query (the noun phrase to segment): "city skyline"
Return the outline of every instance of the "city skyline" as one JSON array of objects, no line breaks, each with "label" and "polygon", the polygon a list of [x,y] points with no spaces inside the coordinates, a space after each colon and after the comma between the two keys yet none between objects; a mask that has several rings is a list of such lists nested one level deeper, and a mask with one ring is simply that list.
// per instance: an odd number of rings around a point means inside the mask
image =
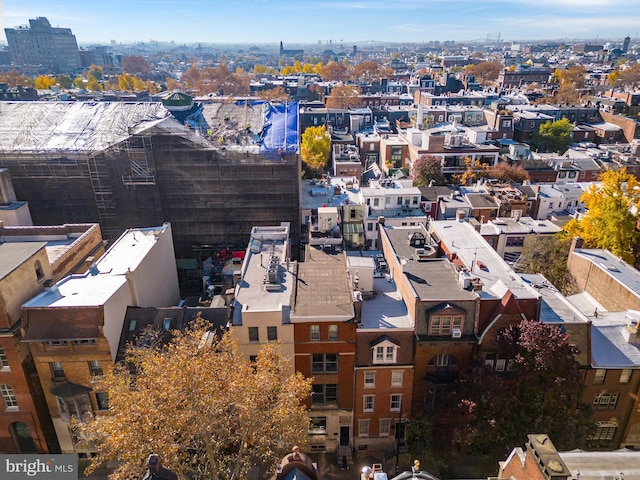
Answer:
[{"label": "city skyline", "polygon": [[408,0],[392,3],[381,1],[333,1],[308,3],[268,0],[233,1],[213,6],[204,0],[139,0],[135,2],[116,0],[106,3],[89,3],[76,0],[53,1],[33,0],[27,6],[15,0],[4,0],[2,41],[6,42],[4,29],[28,24],[30,18],[47,17],[53,26],[71,28],[80,46],[106,42],[130,43],[156,41],[173,41],[179,44],[194,43],[228,44],[233,43],[264,44],[282,41],[286,43],[344,45],[347,49],[352,44],[371,42],[418,43],[434,40],[481,41],[510,41],[556,39],[621,39],[628,35],[635,41],[640,33],[640,4],[635,0],[492,0],[479,3],[471,0],[460,0],[453,8],[451,3],[443,0]]}]

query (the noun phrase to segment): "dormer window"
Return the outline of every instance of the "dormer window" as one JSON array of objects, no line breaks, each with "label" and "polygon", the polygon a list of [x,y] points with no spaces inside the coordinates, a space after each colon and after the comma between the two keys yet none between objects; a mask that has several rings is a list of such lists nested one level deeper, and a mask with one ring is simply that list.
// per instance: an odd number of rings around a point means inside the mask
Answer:
[{"label": "dormer window", "polygon": [[373,359],[373,364],[393,364],[397,363],[397,354],[398,346],[394,343],[388,340],[385,340],[372,347]]}]

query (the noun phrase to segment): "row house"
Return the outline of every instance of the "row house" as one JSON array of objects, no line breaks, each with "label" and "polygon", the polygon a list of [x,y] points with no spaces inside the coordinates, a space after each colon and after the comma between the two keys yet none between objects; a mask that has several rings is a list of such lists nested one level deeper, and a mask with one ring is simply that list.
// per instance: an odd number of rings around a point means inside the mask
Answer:
[{"label": "row house", "polygon": [[378,230],[378,225],[399,226],[407,226],[426,225],[427,218],[420,206],[421,192],[417,187],[413,187],[413,182],[409,180],[398,180],[384,179],[371,182],[368,187],[361,187],[359,193],[359,203],[365,206],[367,211],[365,223],[366,248],[371,249],[379,249]]},{"label": "row house", "polygon": [[466,105],[478,107],[483,107],[486,103],[486,96],[481,94],[466,94],[462,95],[458,94],[440,95],[435,95],[421,89],[414,93],[414,102],[417,106],[420,104],[428,106],[435,105]]},{"label": "row house", "polygon": [[513,69],[504,69],[499,73],[497,81],[500,89],[508,89],[534,83],[541,85],[544,85],[548,83],[552,72],[548,67],[537,67],[521,65]]},{"label": "row house", "polygon": [[404,140],[408,146],[409,165],[413,164],[421,155],[430,155],[438,157],[442,160],[443,173],[448,177],[455,174],[461,174],[466,170],[469,159],[474,166],[477,161],[483,165],[492,166],[498,163],[499,155],[499,146],[472,143],[462,127],[459,127],[454,120],[453,124],[422,131],[415,128],[398,131],[398,137]]},{"label": "row house", "polygon": [[83,423],[106,413],[109,409],[107,392],[94,392],[90,385],[91,379],[112,368],[116,359],[127,306],[167,306],[177,304],[179,297],[178,279],[170,224],[162,226],[127,230],[85,273],[71,275],[54,284],[50,284],[44,291],[23,304],[21,325],[22,341],[28,345],[60,448],[63,453],[76,453],[84,457],[91,455],[94,447],[77,439],[73,426],[74,419]]},{"label": "row house", "polygon": [[0,450],[7,453],[59,453],[59,447],[35,370],[34,362],[27,345],[21,341],[21,306],[57,280],[71,273],[86,269],[85,258],[91,263],[104,252],[104,247],[99,224],[82,224],[51,226],[6,226],[0,223],[0,430]]}]

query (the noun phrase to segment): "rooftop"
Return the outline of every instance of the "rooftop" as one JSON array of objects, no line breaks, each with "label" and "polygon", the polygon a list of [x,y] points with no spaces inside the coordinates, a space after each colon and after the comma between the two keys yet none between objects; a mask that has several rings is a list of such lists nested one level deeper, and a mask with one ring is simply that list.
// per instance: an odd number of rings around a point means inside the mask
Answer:
[{"label": "rooftop", "polygon": [[482,237],[469,222],[453,220],[440,220],[430,222],[430,230],[435,237],[444,244],[450,253],[456,255],[473,276],[479,278],[483,283],[481,298],[502,298],[508,289],[512,292],[517,299],[535,299],[540,296],[530,285],[526,284],[500,256]]},{"label": "rooftop", "polygon": [[414,323],[408,312],[406,305],[400,293],[394,280],[385,278],[374,278],[374,291],[375,295],[372,298],[363,300],[361,322],[359,329],[372,329],[376,330],[385,329],[414,329]]},{"label": "rooftop", "polygon": [[283,311],[283,321],[289,322],[289,314],[294,288],[294,271],[288,257],[289,229],[287,225],[266,227],[253,227],[251,237],[240,273],[240,279],[236,286],[235,296],[233,325],[242,325],[242,316],[244,312],[277,311]]},{"label": "rooftop", "polygon": [[640,296],[640,272],[627,263],[623,260],[617,257],[607,250],[601,249],[575,249],[573,254],[591,261],[592,264],[607,274],[620,285],[628,290],[636,296]]},{"label": "rooftop", "polygon": [[352,293],[347,280],[345,261],[343,254],[330,254],[321,249],[310,248],[311,251],[304,262],[298,264],[297,280],[295,284],[295,300],[291,317],[293,322],[312,318],[317,320],[318,318],[345,321],[354,319],[354,313]]},{"label": "rooftop", "polygon": [[20,242],[16,243],[0,243],[0,279],[3,279],[11,273],[39,251],[46,246],[46,242]]}]

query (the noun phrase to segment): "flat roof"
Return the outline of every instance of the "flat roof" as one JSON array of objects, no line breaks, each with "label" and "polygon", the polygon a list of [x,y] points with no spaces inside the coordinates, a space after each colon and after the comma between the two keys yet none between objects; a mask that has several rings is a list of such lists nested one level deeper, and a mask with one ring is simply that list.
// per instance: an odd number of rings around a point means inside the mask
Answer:
[{"label": "flat roof", "polygon": [[[573,478],[577,478],[579,473],[580,480],[601,480],[607,478],[623,478],[626,480],[640,480],[640,451],[635,451],[627,449],[621,449],[614,451],[590,451],[576,450],[565,452],[559,452],[560,457],[572,474]],[[619,474],[623,473],[624,477]]]},{"label": "flat roof", "polygon": [[[242,312],[277,311],[286,311],[291,305],[291,300],[294,289],[294,278],[292,264],[287,269],[287,248],[289,237],[289,230],[287,226],[276,226],[272,227],[253,227],[251,237],[240,273],[241,279],[236,286],[233,325],[242,325]],[[267,273],[270,265],[274,265],[276,279],[273,283],[268,282]],[[283,318],[288,321],[288,310]]]},{"label": "flat roof", "polygon": [[598,314],[598,318],[593,320],[591,330],[592,358],[592,366],[603,368],[638,368],[640,364],[640,338],[636,334],[636,325],[640,320],[640,312],[634,311]]},{"label": "flat roof", "polygon": [[11,242],[7,243],[0,243],[0,279],[4,278],[20,266],[26,261],[33,256],[40,250],[46,246],[45,242]]},{"label": "flat roof", "polygon": [[156,234],[169,228],[168,224],[158,227],[131,229],[125,231],[96,263],[94,267],[83,274],[73,274],[56,283],[54,287],[41,293],[23,305],[27,307],[62,307],[85,306],[101,306],[127,281],[125,275],[128,270],[135,271],[142,260],[156,243]]},{"label": "flat roof", "polygon": [[394,280],[390,278],[374,278],[374,289],[375,295],[371,298],[363,300],[361,319],[359,330],[368,329],[378,330],[391,329],[404,329],[413,330],[414,326],[413,320],[409,314],[405,303],[401,294],[398,290],[397,286]]},{"label": "flat roof", "polygon": [[430,229],[437,238],[445,244],[448,250],[456,255],[474,277],[479,278],[483,284],[481,297],[488,298],[502,298],[507,289],[512,292],[517,299],[536,299],[540,296],[531,286],[527,285],[473,227],[469,222],[454,220],[438,220],[430,222]]},{"label": "flat roof", "polygon": [[295,301],[291,317],[293,323],[299,319],[303,321],[307,318],[346,321],[354,318],[353,297],[347,278],[345,263],[345,258],[343,254],[329,254],[322,249],[310,248],[305,262],[298,263],[297,280],[295,284]]},{"label": "flat roof", "polygon": [[541,321],[547,323],[585,323],[589,321],[586,315],[563,295],[543,276],[539,274],[520,274],[520,276],[525,282],[533,287],[542,296],[542,302],[540,316]]},{"label": "flat roof", "polygon": [[448,260],[444,258],[435,258],[424,261],[418,261],[413,258],[415,247],[409,246],[408,236],[417,232],[424,234],[430,240],[429,234],[423,228],[409,227],[385,227],[384,231],[388,237],[399,261],[406,261],[405,268],[409,270],[405,274],[419,299],[432,301],[461,300],[472,300],[478,297],[475,293],[462,287],[458,281],[458,273],[454,265]]}]

